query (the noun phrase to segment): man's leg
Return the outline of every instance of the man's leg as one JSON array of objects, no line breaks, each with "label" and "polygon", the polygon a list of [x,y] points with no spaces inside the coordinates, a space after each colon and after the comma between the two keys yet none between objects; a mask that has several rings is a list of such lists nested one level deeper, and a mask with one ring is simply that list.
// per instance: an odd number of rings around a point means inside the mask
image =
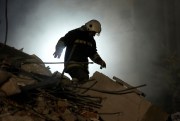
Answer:
[{"label": "man's leg", "polygon": [[81,68],[75,67],[69,70],[68,71],[68,72],[72,79],[73,78],[77,78],[80,83],[84,83],[85,81],[89,80],[89,75],[88,71],[85,70]]}]

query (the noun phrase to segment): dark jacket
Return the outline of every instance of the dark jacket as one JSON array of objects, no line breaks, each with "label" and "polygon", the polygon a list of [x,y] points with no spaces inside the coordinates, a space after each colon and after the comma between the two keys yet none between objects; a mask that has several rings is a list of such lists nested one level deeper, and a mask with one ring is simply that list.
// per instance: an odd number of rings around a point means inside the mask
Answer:
[{"label": "dark jacket", "polygon": [[[92,61],[96,62],[101,59],[98,53],[97,54],[96,43],[94,39],[94,36],[90,35],[88,31],[86,31],[81,28],[77,28],[77,29],[72,30],[67,33],[64,37],[60,38],[56,46],[56,51],[62,52],[62,50],[66,47],[65,57],[64,59],[65,63],[65,67],[67,70],[72,67],[76,67],[78,66],[83,68],[87,70],[88,70],[88,56]],[[79,62],[77,63],[70,63],[72,62]],[[67,62],[67,66],[66,64]],[[83,63],[80,63],[81,62]]]}]

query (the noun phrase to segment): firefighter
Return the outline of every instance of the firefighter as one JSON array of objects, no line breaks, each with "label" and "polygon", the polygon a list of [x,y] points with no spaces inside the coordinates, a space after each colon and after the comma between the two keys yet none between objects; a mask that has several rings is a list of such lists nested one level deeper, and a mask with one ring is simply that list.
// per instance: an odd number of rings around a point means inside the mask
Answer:
[{"label": "firefighter", "polygon": [[94,37],[95,35],[99,35],[101,31],[101,25],[99,21],[95,20],[91,20],[89,21],[80,27],[70,31],[64,36],[59,39],[55,47],[54,58],[60,58],[63,50],[66,47],[65,55],[64,60],[65,64],[64,65],[64,72],[69,74],[70,75],[72,79],[77,79],[78,81],[83,83],[89,79],[88,61],[88,57],[89,58],[95,63],[101,66],[101,68],[106,68],[106,64],[105,62],[100,56],[97,51],[96,44]]}]

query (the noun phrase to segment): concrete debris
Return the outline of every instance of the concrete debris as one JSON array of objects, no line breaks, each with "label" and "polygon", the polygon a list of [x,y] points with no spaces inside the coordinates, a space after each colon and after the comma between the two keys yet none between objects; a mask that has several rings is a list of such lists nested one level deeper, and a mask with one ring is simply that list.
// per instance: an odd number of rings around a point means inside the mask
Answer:
[{"label": "concrete debris", "polygon": [[19,93],[21,92],[20,88],[18,86],[17,80],[13,79],[15,78],[10,78],[9,80],[4,83],[1,87],[1,91],[4,92],[5,95],[7,96]]},{"label": "concrete debris", "polygon": [[114,80],[103,74],[98,72],[95,72],[88,82],[79,84],[78,81],[73,81],[65,76],[61,77],[61,73],[57,72],[52,73],[45,65],[42,60],[35,55],[29,55],[21,51],[11,47],[0,44],[0,107],[0,121],[111,121],[109,120],[116,121],[120,120],[123,121],[166,121],[169,115],[167,113],[155,106],[145,99],[145,94],[136,88],[141,86],[134,87],[122,81],[116,77]]}]

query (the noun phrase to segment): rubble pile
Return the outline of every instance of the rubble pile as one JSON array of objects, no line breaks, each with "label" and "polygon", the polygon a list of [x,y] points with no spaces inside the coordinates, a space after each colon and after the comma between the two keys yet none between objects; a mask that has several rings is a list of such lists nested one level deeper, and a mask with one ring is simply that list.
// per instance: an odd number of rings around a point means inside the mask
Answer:
[{"label": "rubble pile", "polygon": [[60,73],[56,72],[52,74],[49,70],[37,56],[33,55],[29,55],[13,48],[7,46],[1,45],[0,68],[0,94],[1,98],[0,103],[1,108],[0,109],[0,121],[44,121],[48,120],[49,121],[83,121],[87,120],[97,121],[102,120],[95,109],[101,107],[101,98],[97,97],[93,97],[88,95],[84,95],[80,94],[76,88],[78,83],[72,83],[69,78],[64,76],[62,77]]},{"label": "rubble pile", "polygon": [[58,72],[51,73],[49,67],[46,67],[43,61],[35,55],[29,55],[23,52],[12,47],[0,44],[0,111],[0,121],[112,121],[146,121],[149,119],[148,121],[166,121],[168,114],[152,104],[143,97],[146,95],[137,89],[138,88],[146,85],[141,85],[133,87],[120,79],[116,77],[113,77],[114,81],[102,73],[96,72],[93,75],[88,81],[80,84],[77,82],[71,80],[67,77]]},{"label": "rubble pile", "polygon": [[77,106],[76,98],[78,98],[79,97],[74,97],[75,102],[71,99],[62,98],[61,96],[55,96],[51,94],[44,90],[36,90],[36,91],[25,93],[4,98],[0,101],[1,108],[0,113],[0,120],[5,121],[7,121],[7,119],[9,119],[8,121],[35,121],[86,121],[100,121],[98,112],[96,111],[94,107],[90,107],[87,103],[88,102],[92,102],[93,103],[94,102],[88,99],[83,99],[85,100],[79,103],[85,102],[83,103],[85,104],[78,104]]}]

